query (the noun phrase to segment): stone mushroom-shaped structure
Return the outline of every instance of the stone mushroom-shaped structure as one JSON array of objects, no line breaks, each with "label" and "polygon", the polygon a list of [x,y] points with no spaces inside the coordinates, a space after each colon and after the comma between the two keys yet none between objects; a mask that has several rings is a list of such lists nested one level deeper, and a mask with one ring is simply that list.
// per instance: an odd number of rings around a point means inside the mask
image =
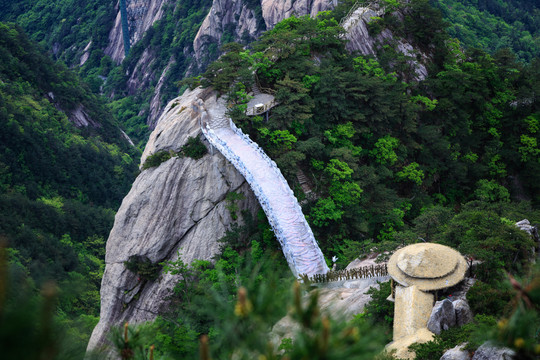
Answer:
[{"label": "stone mushroom-shaped structure", "polygon": [[434,302],[434,296],[430,291],[440,290],[455,285],[464,279],[467,266],[465,258],[458,252],[446,246],[430,243],[421,243],[408,246],[395,252],[389,260],[388,265],[388,273],[396,283],[395,294],[395,308],[393,342],[388,345],[388,349],[397,349],[396,357],[401,358],[414,358],[414,354],[407,350],[409,345],[415,342],[426,342],[432,339],[433,335],[427,328],[427,323],[429,319]]}]

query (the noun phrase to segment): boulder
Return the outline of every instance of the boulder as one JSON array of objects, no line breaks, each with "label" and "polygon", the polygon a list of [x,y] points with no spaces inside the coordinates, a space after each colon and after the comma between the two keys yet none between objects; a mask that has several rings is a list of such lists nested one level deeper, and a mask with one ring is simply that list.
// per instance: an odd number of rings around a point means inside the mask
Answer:
[{"label": "boulder", "polygon": [[468,352],[463,349],[464,348],[466,344],[461,344],[451,349],[446,351],[440,359],[441,360],[470,360],[471,358]]},{"label": "boulder", "polygon": [[477,349],[472,359],[473,360],[510,360],[514,358],[515,354],[513,350],[506,348],[494,347],[492,343],[486,342]]},{"label": "boulder", "polygon": [[432,310],[431,315],[428,321],[427,326],[429,330],[438,335],[441,331],[446,330],[456,325],[456,313],[453,304],[450,300],[446,299],[445,300],[436,302]]},{"label": "boulder", "polygon": [[[515,226],[519,228],[521,230],[527,232],[536,243],[536,246],[532,249],[533,257],[534,258],[534,253],[540,249],[540,237],[537,226],[532,226],[529,221],[530,220],[524,219],[514,224],[516,225]],[[540,257],[540,252],[538,255],[539,259]]]},{"label": "boulder", "polygon": [[455,311],[456,323],[457,326],[462,326],[473,321],[473,315],[468,303],[465,299],[459,299],[457,300],[452,302]]},{"label": "boulder", "polygon": [[[379,277],[366,279],[350,280],[343,282],[337,282],[323,283],[313,290],[318,292],[318,303],[322,313],[329,316],[334,319],[343,319],[349,321],[356,315],[362,313],[366,304],[371,300],[371,295],[367,294],[368,290],[372,288],[379,288],[379,282],[388,281],[388,277]],[[290,314],[284,317],[274,325],[269,335],[271,342],[278,348],[284,338],[293,338],[295,334],[301,329],[298,323],[292,319]],[[311,292],[302,297],[305,304],[311,296]]]}]

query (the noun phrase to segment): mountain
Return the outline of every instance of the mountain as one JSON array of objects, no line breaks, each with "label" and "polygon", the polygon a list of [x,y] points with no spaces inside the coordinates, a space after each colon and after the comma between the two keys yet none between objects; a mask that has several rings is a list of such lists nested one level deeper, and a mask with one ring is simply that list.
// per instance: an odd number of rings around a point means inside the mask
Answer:
[{"label": "mountain", "polygon": [[[88,347],[104,345],[110,325],[149,320],[150,341],[126,325],[125,332],[112,328],[116,346],[125,350],[138,349],[146,356],[149,343],[156,344],[158,356],[197,359],[198,339],[209,335],[213,357],[269,350],[265,333],[285,309],[284,289],[292,280],[264,215],[259,212],[251,190],[236,170],[202,138],[194,105],[198,98],[210,108],[218,95],[227,95],[230,118],[274,160],[298,199],[323,253],[339,268],[369,251],[384,254],[404,245],[422,241],[446,244],[479,261],[474,273],[478,282],[470,291],[471,308],[488,324],[495,324],[514,295],[504,284],[508,274],[532,278],[531,265],[537,243],[513,224],[524,218],[539,223],[539,94],[540,64],[525,31],[534,34],[534,22],[525,19],[519,38],[527,40],[517,58],[512,51],[480,41],[491,53],[478,48],[475,32],[466,32],[461,42],[450,37],[447,20],[458,5],[451,2],[446,16],[425,0],[399,1],[385,0],[377,3],[285,2],[199,1],[181,2],[126,1],[132,22],[129,54],[123,59],[120,9],[113,3],[90,3],[92,11],[113,9],[106,32],[96,28],[100,45],[96,48],[79,7],[69,17],[72,1],[59,2],[55,20],[45,22],[51,31],[41,34],[39,39],[50,53],[70,65],[90,86],[86,87],[67,67],[49,60],[13,25],[3,25],[2,117],[6,130],[2,178],[3,202],[2,230],[13,244],[11,267],[40,281],[55,277],[63,289],[78,286],[76,292],[62,295],[60,309],[69,319],[87,319],[86,330],[97,322],[97,288],[104,268],[100,319]],[[246,102],[260,91],[274,95],[277,104],[264,118],[245,115]],[[382,303],[388,294],[378,293],[375,307],[357,320],[373,328],[372,319],[391,327],[392,315]],[[113,212],[133,180],[137,151],[124,141],[115,121],[122,123],[139,148],[145,146],[139,173],[112,223]],[[1,13],[14,21],[40,13],[36,4],[7,2]],[[512,19],[492,6],[483,9],[497,16],[495,30]],[[56,31],[67,22],[75,37],[56,38]],[[300,345],[284,341],[282,350],[295,352]],[[316,320],[324,334],[334,323]],[[106,257],[103,263],[103,242],[110,227]],[[516,14],[521,14],[527,4],[515,1]],[[468,6],[480,9],[489,2],[477,1]],[[306,310],[300,319],[319,319]],[[305,344],[308,353],[319,348]],[[256,295],[266,292],[272,300]]]},{"label": "mountain", "polygon": [[[299,16],[332,9],[338,4],[334,1],[292,2],[226,0],[200,0],[177,2],[169,0],[126,1],[129,20],[130,55],[123,62],[125,54],[121,24],[120,3],[107,0],[92,0],[83,7],[73,0],[64,0],[52,6],[44,0],[34,2],[9,0],[0,12],[0,20],[17,22],[36,40],[43,44],[55,57],[74,67],[80,66],[80,74],[92,87],[95,92],[102,92],[114,100],[111,110],[125,127],[127,133],[142,147],[166,103],[176,96],[181,90],[177,82],[186,76],[199,74],[209,63],[217,58],[220,46],[232,40],[247,44],[260,36],[263,31],[271,29],[277,22],[293,14]],[[510,47],[522,60],[529,61],[539,54],[537,17],[538,5],[525,0],[499,1],[493,0],[457,2],[449,0],[431,1],[440,9],[449,27],[449,33],[459,39],[464,47],[474,47],[493,52],[503,47]],[[356,2],[343,0],[339,7],[348,9]],[[338,11],[336,14],[338,21],[347,13]],[[388,5],[393,6],[394,2],[386,1]]]},{"label": "mountain", "polygon": [[[215,334],[224,313],[208,318],[203,301],[218,295],[212,291],[225,287],[224,307],[241,301],[234,291],[251,280],[230,263],[248,266],[254,250],[273,251],[271,243],[261,232],[250,235],[251,245],[236,233],[227,237],[226,226],[235,227],[233,218],[224,213],[215,223],[218,234],[197,228],[187,239],[184,233],[208,206],[193,203],[196,199],[222,207],[227,200],[222,183],[236,184],[223,169],[229,169],[216,149],[198,160],[175,156],[187,142],[186,136],[200,136],[200,125],[192,107],[199,97],[210,109],[219,94],[228,96],[229,117],[274,160],[301,202],[321,250],[328,258],[337,257],[336,266],[343,266],[368,250],[382,253],[420,240],[447,244],[484,263],[475,272],[480,285],[471,292],[477,296],[473,306],[480,314],[502,315],[498,304],[492,303],[483,310],[477,300],[491,291],[493,298],[507,298],[507,290],[499,285],[507,272],[524,273],[533,256],[534,240],[513,225],[524,216],[539,222],[537,102],[538,60],[524,66],[509,51],[500,51],[492,56],[479,50],[462,51],[445,31],[442,15],[425,1],[418,0],[404,6],[336,9],[313,18],[292,16],[277,23],[247,49],[233,42],[222,47],[224,54],[199,76],[184,81],[192,88],[168,104],[147,145],[142,162],[164,157],[142,172],[120,210],[108,241],[101,321],[92,336],[91,349],[103,343],[108,325],[158,318],[153,323],[156,339],[184,334],[177,340],[181,347],[169,350],[179,357],[196,356],[194,339],[201,334]],[[277,104],[266,117],[249,117],[244,113],[247,100],[262,89],[274,96]],[[170,262],[177,264],[176,273],[157,265]],[[233,350],[222,344],[213,350],[220,355]],[[214,188],[220,199],[209,200],[208,188]],[[199,258],[193,262],[193,244],[198,241]],[[225,234],[226,243],[217,251],[218,236]],[[358,52],[350,52],[351,38],[359,45]],[[335,19],[340,10],[342,14],[344,29]],[[152,266],[153,276],[149,278],[143,265]],[[303,190],[306,182],[312,189],[310,197]],[[251,191],[243,192],[245,199],[253,200]],[[175,288],[173,275],[183,276]],[[215,342],[226,336],[217,331]],[[212,178],[220,168],[222,178]],[[182,209],[180,203],[188,204],[189,211]],[[158,345],[169,349],[165,340]],[[247,343],[237,342],[239,349]]]}]

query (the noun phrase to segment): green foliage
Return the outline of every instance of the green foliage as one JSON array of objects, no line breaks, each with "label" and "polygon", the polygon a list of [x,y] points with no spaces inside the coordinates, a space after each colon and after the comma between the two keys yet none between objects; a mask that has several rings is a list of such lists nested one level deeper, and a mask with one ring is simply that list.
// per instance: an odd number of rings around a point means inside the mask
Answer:
[{"label": "green foliage", "polygon": [[512,292],[501,284],[497,284],[496,286],[489,285],[481,281],[476,281],[472,288],[467,292],[467,299],[474,314],[481,314],[494,316],[498,316],[505,313],[505,309],[508,310],[509,304],[512,297]]},{"label": "green foliage", "polygon": [[171,154],[171,151],[161,150],[162,151],[157,151],[157,152],[148,156],[145,161],[142,167],[143,170],[148,169],[153,167],[157,167],[162,163],[170,159],[174,154],[175,153]]},{"label": "green foliage", "polygon": [[[11,358],[30,359],[51,356],[56,356],[59,352],[60,338],[55,334],[57,330],[53,317],[57,292],[54,284],[49,283],[43,290],[43,297],[35,295],[28,283],[17,284],[18,290],[7,278],[7,266],[4,253],[2,254],[2,286],[2,294],[0,318],[2,322],[0,337],[4,355]],[[6,253],[3,247],[0,251]]]},{"label": "green foliage", "polygon": [[540,54],[540,48],[538,42],[540,25],[538,19],[539,7],[537,3],[523,0],[498,1],[494,0],[476,1],[469,0],[461,1],[444,1],[438,0],[433,2],[443,13],[449,24],[448,31],[451,37],[456,37],[465,48],[480,48],[492,53],[502,48],[511,48],[523,61],[530,61]]},{"label": "green foliage", "polygon": [[353,59],[354,63],[354,69],[367,76],[372,77],[374,76],[382,79],[388,81],[396,81],[396,77],[395,73],[390,74],[386,74],[382,67],[380,65],[375,59],[362,57],[358,57]]},{"label": "green foliage", "polygon": [[339,209],[331,198],[319,199],[316,205],[312,209],[310,218],[314,225],[319,227],[328,226],[330,223],[330,221],[336,221],[342,218],[345,212]]},{"label": "green foliage", "polygon": [[[97,318],[90,315],[82,314],[77,320],[73,321],[64,314],[58,314],[57,308],[59,298],[58,287],[52,282],[48,282],[39,287],[28,277],[23,265],[14,258],[15,250],[5,248],[5,242],[0,243],[0,324],[0,342],[4,356],[8,358],[28,360],[39,358],[70,359],[82,359],[85,354],[90,332],[97,323]],[[95,354],[89,353],[85,356],[91,359],[96,359]]]},{"label": "green foliage", "polygon": [[150,350],[146,349],[146,345],[151,339],[150,329],[144,326],[130,327],[127,322],[126,322],[123,328],[118,328],[114,327],[111,329],[110,338],[114,346],[114,348],[117,352],[120,359],[125,360],[130,360],[134,359],[138,360],[147,359],[153,351],[153,345]]},{"label": "green foliage", "polygon": [[418,169],[419,165],[419,164],[414,162],[410,164],[405,166],[404,166],[402,170],[396,173],[398,179],[402,180],[407,180],[411,181],[417,185],[421,185],[424,178],[424,173],[422,170]]},{"label": "green foliage", "polygon": [[388,281],[379,283],[379,288],[374,287],[370,288],[367,293],[370,295],[372,300],[366,305],[362,314],[357,315],[356,320],[358,322],[367,322],[373,325],[377,324],[383,328],[387,339],[391,339],[394,315],[394,303],[387,300],[387,299],[391,294],[391,282]]},{"label": "green foliage", "polygon": [[449,222],[447,227],[441,238],[442,242],[457,249],[462,253],[482,261],[475,270],[475,275],[482,281],[495,285],[503,276],[504,271],[516,273],[521,273],[528,262],[533,242],[528,234],[520,230],[515,226],[504,221],[494,211],[484,210],[473,203]]},{"label": "green foliage", "polygon": [[421,214],[414,219],[415,229],[416,234],[422,239],[429,242],[433,241],[441,232],[443,232],[448,222],[452,219],[453,215],[452,210],[439,205],[437,205],[423,210]]},{"label": "green foliage", "polygon": [[233,192],[229,192],[228,194],[227,192],[226,199],[227,203],[226,207],[229,211],[233,220],[237,220],[238,219],[238,215],[239,207],[237,202],[245,199],[245,195],[242,193]]},{"label": "green foliage", "polygon": [[350,179],[351,175],[352,175],[353,171],[346,163],[341,161],[337,159],[331,159],[329,163],[324,170],[327,175],[331,177],[332,180],[336,181],[341,180]]},{"label": "green foliage", "polygon": [[277,130],[271,131],[267,128],[263,127],[258,130],[263,138],[268,137],[271,143],[275,145],[277,148],[292,149],[293,144],[298,140],[294,135],[290,134],[288,130]]},{"label": "green foliage", "polygon": [[181,318],[174,322],[169,321],[163,317],[159,316],[152,324],[148,325],[149,329],[148,332],[152,334],[150,342],[155,346],[154,351],[155,358],[162,359],[172,359],[185,358],[189,355],[196,353],[198,347],[197,340],[199,335],[197,331],[193,330],[188,323]]},{"label": "green foliage", "polygon": [[250,58],[246,54],[240,44],[232,42],[224,45],[221,49],[223,53],[220,59],[209,65],[207,69],[202,75],[201,85],[206,86],[210,86],[219,92],[234,96],[239,90],[233,84],[252,84],[252,74],[250,69]]},{"label": "green foliage", "polygon": [[397,160],[397,156],[394,150],[398,147],[399,143],[398,139],[392,137],[388,135],[384,137],[379,139],[378,139],[374,146],[374,149],[370,151],[370,155],[375,158],[375,161],[381,164],[386,164],[393,165]]},{"label": "green foliage", "polygon": [[475,197],[479,200],[485,202],[506,202],[510,201],[510,195],[508,191],[504,186],[498,185],[496,181],[481,179],[477,184],[478,188],[475,192]]},{"label": "green foliage", "polygon": [[465,350],[475,349],[481,345],[483,341],[482,337],[477,335],[480,331],[493,326],[496,322],[495,318],[488,316],[476,315],[473,322],[466,324],[461,327],[455,327],[444,331],[439,335],[435,335],[434,340],[421,344],[416,343],[408,347],[416,352],[415,360],[429,360],[439,358],[443,355],[444,352],[466,342]]},{"label": "green foliage", "polygon": [[509,275],[509,279],[512,286],[514,295],[513,304],[513,308],[510,314],[499,321],[496,328],[492,328],[492,331],[487,333],[488,337],[499,345],[511,348],[516,352],[516,357],[522,359],[536,359],[540,351],[539,345],[540,317],[539,311],[540,297],[540,270],[538,265],[535,264],[521,282]]},{"label": "green foliage", "polygon": [[435,109],[438,102],[436,99],[430,99],[427,97],[420,95],[415,96],[411,97],[411,101],[423,104],[425,106],[426,110],[431,111]]},{"label": "green foliage", "polygon": [[139,281],[152,281],[156,280],[159,276],[162,269],[162,264],[154,263],[145,256],[131,255],[128,260],[124,262],[124,266],[129,270],[134,273],[139,277]]},{"label": "green foliage", "polygon": [[181,150],[182,154],[193,159],[197,160],[203,157],[208,151],[206,147],[202,142],[198,136],[196,137],[189,137],[184,145]]},{"label": "green foliage", "polygon": [[23,28],[31,37],[35,41],[43,45],[48,49],[55,48],[54,55],[71,66],[79,64],[83,50],[88,46],[87,51],[93,54],[87,62],[99,62],[99,55],[95,60],[93,53],[98,52],[102,57],[102,50],[107,46],[109,29],[113,26],[115,17],[114,4],[103,0],[89,0],[82,6],[76,1],[70,0],[54,3],[43,1],[10,1],[5,2],[0,13],[0,21],[8,21],[15,22]]},{"label": "green foliage", "polygon": [[[0,24],[0,77],[2,81],[0,88],[0,126],[4,129],[0,135],[0,162],[4,175],[0,187],[4,193],[15,191],[27,195],[30,199],[62,197],[70,199],[79,198],[101,205],[116,207],[129,187],[136,168],[131,157],[134,153],[128,146],[114,121],[97,98],[91,94],[75,75],[63,65],[54,63],[14,25]],[[99,119],[99,126],[88,126],[79,130],[68,121],[72,111],[80,106],[93,119]]]}]

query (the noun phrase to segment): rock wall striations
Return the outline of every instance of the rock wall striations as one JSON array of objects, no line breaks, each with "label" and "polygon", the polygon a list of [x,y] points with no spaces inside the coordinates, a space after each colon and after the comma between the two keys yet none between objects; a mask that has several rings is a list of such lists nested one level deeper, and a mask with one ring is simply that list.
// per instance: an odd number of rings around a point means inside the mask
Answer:
[{"label": "rock wall striations", "polygon": [[[124,262],[134,255],[146,257],[154,263],[178,259],[178,251],[185,264],[197,259],[211,260],[219,251],[218,239],[222,237],[233,221],[226,207],[225,195],[233,190],[245,194],[245,199],[238,202],[239,209],[255,213],[259,205],[245,180],[220,153],[214,152],[198,160],[174,157],[156,167],[145,170],[140,173],[117,213],[114,225],[107,242],[106,253],[106,266],[102,282],[100,321],[94,330],[88,346],[88,350],[100,348],[107,343],[109,327],[120,325],[124,322],[137,323],[153,319],[167,308],[167,298],[178,279],[170,274],[163,274],[155,281],[140,280],[137,275],[126,268]],[[161,150],[178,151],[190,136],[200,135],[200,129],[190,104],[201,94],[202,90],[196,90],[185,94],[169,103],[150,138],[142,157],[141,164],[149,155]]]},{"label": "rock wall striations", "polygon": [[[143,0],[131,0],[127,6],[129,10],[130,7],[140,9],[137,13],[137,21],[134,22],[134,27],[130,31],[130,37],[132,45],[140,40],[145,32],[158,20],[163,16],[163,11],[162,6],[168,0],[151,0],[147,1]],[[116,8],[117,14],[113,28],[109,31],[109,43],[104,52],[105,54],[110,56],[116,63],[120,63],[125,58],[120,11],[118,2]]]},{"label": "rock wall striations", "polygon": [[286,18],[293,16],[299,16],[308,15],[315,17],[319,12],[333,9],[337,4],[337,0],[283,0],[279,1],[271,0],[261,0],[262,14],[267,28],[270,29],[274,27],[277,23]]},{"label": "rock wall striations", "polygon": [[[278,22],[293,15],[298,16],[308,15],[315,16],[321,11],[332,10],[336,5],[338,0],[213,0],[212,6],[201,25],[193,41],[193,47],[187,46],[184,50],[184,56],[194,59],[187,70],[187,74],[196,74],[217,56],[217,51],[224,41],[232,40],[246,43],[257,39],[265,30],[273,28]],[[364,55],[376,56],[376,49],[387,44],[395,44],[398,51],[408,57],[414,73],[411,80],[421,81],[427,77],[426,65],[430,60],[428,55],[418,52],[407,40],[396,38],[387,28],[374,37],[368,33],[368,23],[374,18],[385,13],[374,1],[369,7],[357,7],[343,24],[348,42],[347,49],[352,52],[357,51]],[[131,71],[127,75],[127,93],[132,95],[151,86],[155,87],[148,111],[138,114],[147,116],[147,123],[152,130],[163,111],[161,90],[165,82],[176,81],[180,79],[169,79],[166,75],[175,61],[174,57],[170,58],[164,68],[157,70],[151,68],[158,54],[149,47],[144,51]],[[164,15],[163,7],[167,0],[131,0],[127,6],[138,7],[143,13],[139,14],[134,31],[130,33],[132,46],[141,39],[145,31]],[[115,24],[109,34],[109,43],[104,52],[119,64],[124,58],[121,21],[118,5]]]},{"label": "rock wall striations", "polygon": [[194,40],[194,50],[196,59],[200,61],[204,58],[210,44],[221,44],[223,35],[228,31],[232,31],[232,35],[238,40],[253,40],[259,37],[264,30],[271,29],[280,21],[293,15],[298,16],[308,15],[316,16],[318,12],[333,9],[337,4],[337,0],[261,0],[260,7],[262,15],[257,16],[256,8],[244,0],[214,0],[211,9],[202,24]]}]

